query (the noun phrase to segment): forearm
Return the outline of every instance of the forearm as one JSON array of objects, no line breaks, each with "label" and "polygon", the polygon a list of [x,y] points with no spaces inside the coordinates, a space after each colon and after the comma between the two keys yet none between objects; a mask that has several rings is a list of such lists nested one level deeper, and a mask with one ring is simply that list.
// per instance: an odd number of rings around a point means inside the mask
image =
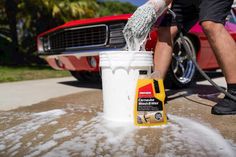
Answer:
[{"label": "forearm", "polygon": [[168,6],[171,2],[172,3],[173,0],[165,0],[165,1]]}]

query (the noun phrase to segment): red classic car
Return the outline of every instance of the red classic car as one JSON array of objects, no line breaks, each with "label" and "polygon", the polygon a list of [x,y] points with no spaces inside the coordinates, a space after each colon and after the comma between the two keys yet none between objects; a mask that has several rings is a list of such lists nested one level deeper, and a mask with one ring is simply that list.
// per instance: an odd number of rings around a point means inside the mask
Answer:
[{"label": "red classic car", "polygon": [[[99,52],[104,51],[112,51],[116,50],[118,51],[124,49],[126,43],[124,39],[122,31],[128,19],[132,15],[128,14],[122,15],[80,20],[72,21],[52,29],[39,35],[37,39],[38,52],[40,56],[44,57],[44,58],[52,68],[59,70],[66,70],[70,71],[72,75],[80,81],[100,81],[99,64]],[[176,38],[174,45],[173,60],[167,77],[171,84],[177,87],[187,87],[193,82],[196,71],[195,67],[192,62],[187,56],[181,45],[179,38]],[[214,70],[218,68],[218,65],[207,40],[199,24],[196,24],[186,35],[186,40],[189,46],[196,58],[201,68],[205,70]],[[236,41],[236,22],[234,9],[228,17],[225,27]],[[148,50],[154,50],[156,40],[158,36],[157,32],[157,28],[153,28],[150,38],[147,43],[146,48]]]}]

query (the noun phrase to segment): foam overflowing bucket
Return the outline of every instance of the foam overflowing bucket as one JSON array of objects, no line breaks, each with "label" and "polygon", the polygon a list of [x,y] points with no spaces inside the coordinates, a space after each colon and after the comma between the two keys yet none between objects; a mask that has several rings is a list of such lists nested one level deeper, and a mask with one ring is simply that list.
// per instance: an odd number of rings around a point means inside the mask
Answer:
[{"label": "foam overflowing bucket", "polygon": [[100,52],[100,64],[102,75],[103,100],[104,105],[103,108],[105,118],[112,121],[127,122],[133,122],[134,111],[134,106],[135,92],[138,78],[142,77],[146,77],[151,74],[151,69],[153,65],[153,57],[152,52],[142,51],[132,52],[134,51],[112,51],[108,52]]}]

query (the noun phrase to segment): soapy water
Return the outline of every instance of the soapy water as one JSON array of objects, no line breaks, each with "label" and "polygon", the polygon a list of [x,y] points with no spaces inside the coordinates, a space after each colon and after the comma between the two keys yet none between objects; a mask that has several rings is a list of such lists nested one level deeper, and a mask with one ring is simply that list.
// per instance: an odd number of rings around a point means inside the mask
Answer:
[{"label": "soapy water", "polygon": [[132,124],[128,125],[124,123],[114,123],[103,119],[102,114],[101,114],[87,122],[83,121],[77,126],[78,132],[76,137],[64,143],[53,149],[48,153],[43,156],[48,157],[46,156],[55,157],[65,157],[71,154],[84,156],[117,156],[115,157],[124,156],[140,156],[144,157],[155,156],[184,156],[184,154],[188,156],[200,156],[204,157],[215,156],[221,156],[234,157],[236,152],[228,142],[219,134],[215,131],[195,121],[186,118],[182,118],[175,116],[170,116],[171,119],[175,119],[168,126],[164,127],[146,129],[146,131],[151,134],[154,130],[158,132],[162,129],[163,134],[160,140],[160,147],[159,152],[152,152],[146,151],[150,149],[155,149],[158,139],[153,141],[153,137],[146,135],[141,136],[139,132],[145,131],[145,129],[135,128]]},{"label": "soapy water", "polygon": [[[40,129],[43,125],[48,123],[60,117],[67,113],[63,110],[58,109],[54,110],[43,112],[33,114],[27,113],[20,113],[8,112],[0,114],[2,119],[4,119],[5,120],[1,121],[0,126],[6,124],[10,124],[8,125],[5,125],[6,129],[2,130],[0,130],[0,156],[5,156],[2,154],[7,154],[7,156],[16,156],[16,155],[23,146],[23,143],[21,142],[24,138],[24,137],[33,133],[36,133],[38,129]],[[40,135],[39,133],[39,136],[32,139],[30,140],[33,140],[29,143],[27,143],[27,146],[30,146],[34,140],[38,139],[36,138],[41,138],[42,134]],[[17,122],[17,125],[12,127],[10,125],[12,123],[14,123]],[[23,123],[19,122],[23,121]]]},{"label": "soapy water", "polygon": [[177,154],[185,154],[186,152],[190,152],[188,156],[225,156],[232,157],[236,155],[236,152],[235,145],[232,146],[229,142],[224,139],[218,132],[206,126],[201,124],[196,121],[188,119],[189,118],[180,117],[172,115],[169,115],[170,120],[171,119],[172,123],[170,123],[167,129],[163,134],[162,138],[161,136],[161,140],[164,144],[165,143],[161,148],[159,155],[162,156],[181,156]]},{"label": "soapy water", "polygon": [[[130,123],[119,123],[105,120],[102,113],[100,113],[89,120],[87,120],[80,114],[81,120],[74,124],[67,123],[62,127],[58,126],[59,120],[67,118],[73,115],[74,113],[69,113],[67,109],[58,109],[34,114],[26,113],[21,115],[22,118],[26,120],[15,126],[6,128],[5,130],[0,130],[0,156],[25,156],[30,157],[39,156],[52,157],[87,156],[104,156],[108,157],[113,156],[140,156],[144,157],[155,156],[207,156],[221,156],[234,157],[236,154],[236,145],[224,139],[217,131],[188,118],[182,118],[177,116],[169,115],[170,121],[168,125],[162,127],[148,128],[139,128],[135,127]],[[43,130],[48,129],[51,131],[55,128],[54,132],[43,133]],[[14,117],[17,113],[12,113],[9,116]],[[30,137],[35,132],[37,136]],[[4,118],[8,117],[6,114]]]},{"label": "soapy water", "polygon": [[152,27],[156,22],[158,18],[164,11],[167,6],[166,5],[164,1],[160,0],[155,0],[157,1],[149,1],[143,5],[138,8],[133,14],[128,21],[123,31],[124,37],[126,41],[127,45],[127,50],[130,51],[143,51],[145,50],[145,46],[147,39],[148,36]]}]

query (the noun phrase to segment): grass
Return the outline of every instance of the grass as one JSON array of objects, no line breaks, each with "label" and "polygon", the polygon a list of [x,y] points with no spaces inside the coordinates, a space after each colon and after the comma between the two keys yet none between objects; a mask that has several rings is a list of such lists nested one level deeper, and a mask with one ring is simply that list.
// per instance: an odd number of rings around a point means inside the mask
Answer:
[{"label": "grass", "polygon": [[49,67],[44,66],[40,67],[35,66],[29,67],[12,67],[0,66],[0,83],[7,82],[21,81],[28,80],[44,79],[49,78],[57,78],[62,77],[71,76],[69,72],[67,71],[60,71],[54,70]]}]

